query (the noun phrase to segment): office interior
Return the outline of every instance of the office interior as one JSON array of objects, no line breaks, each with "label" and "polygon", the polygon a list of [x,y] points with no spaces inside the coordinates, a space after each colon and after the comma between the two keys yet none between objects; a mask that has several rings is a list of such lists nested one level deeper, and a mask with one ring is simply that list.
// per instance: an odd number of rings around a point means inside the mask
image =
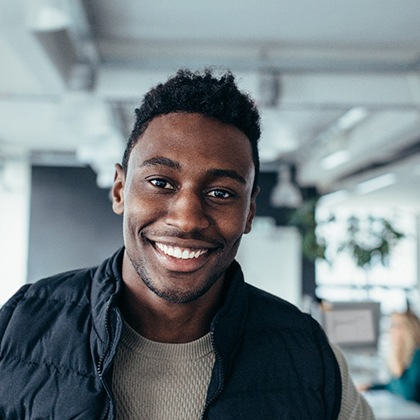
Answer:
[{"label": "office interior", "polygon": [[[387,329],[390,313],[410,308],[420,313],[419,225],[420,197],[420,2],[413,0],[327,1],[262,0],[195,2],[112,0],[4,0],[0,5],[0,156],[0,306],[23,284],[62,271],[97,264],[122,244],[121,219],[112,212],[109,195],[115,163],[120,161],[126,140],[132,128],[134,111],[146,91],[182,67],[198,69],[208,66],[231,70],[237,77],[239,87],[254,96],[262,114],[261,161],[261,189],[253,232],[244,236],[238,256],[248,281],[273,293],[316,315],[314,307],[320,300],[351,305],[372,321],[372,333],[358,343],[351,328],[349,342],[343,343],[357,378],[386,378],[382,357],[388,345]],[[359,267],[347,252],[336,252],[346,237],[346,224],[353,215],[366,227],[369,220],[388,220],[403,236],[392,248],[384,266],[376,255],[369,266]],[[294,213],[311,202],[318,235],[326,242],[326,259],[303,255],[304,239],[300,226],[293,222]],[[374,235],[367,229],[363,241],[371,241]]]}]

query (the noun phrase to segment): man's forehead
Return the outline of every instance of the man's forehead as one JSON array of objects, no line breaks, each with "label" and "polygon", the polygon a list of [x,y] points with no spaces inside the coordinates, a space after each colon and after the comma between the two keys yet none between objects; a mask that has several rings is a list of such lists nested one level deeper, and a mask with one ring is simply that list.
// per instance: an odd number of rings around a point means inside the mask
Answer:
[{"label": "man's forehead", "polygon": [[243,136],[244,140],[251,142],[245,133],[240,129],[234,125],[223,121],[217,118],[198,112],[184,112],[180,111],[178,112],[172,112],[165,114],[161,114],[157,115],[150,120],[140,135],[139,139],[158,128],[165,128],[166,126],[177,127],[189,122],[191,126],[192,124],[199,128],[205,125],[212,124],[212,131],[227,130],[236,131],[238,135]]},{"label": "man's forehead", "polygon": [[252,148],[251,141],[241,130],[234,126],[198,113],[171,113],[169,114],[160,115],[152,119],[146,128],[138,138],[136,145],[143,149],[149,146],[153,147],[153,141],[161,144],[165,144],[165,147],[171,147],[177,140],[181,142],[194,141],[197,146],[204,145],[207,151],[211,150],[213,145],[229,147],[231,142],[235,142],[235,146],[239,149],[248,149],[252,154]]},{"label": "man's forehead", "polygon": [[245,134],[235,127],[196,113],[173,113],[155,117],[139,138],[131,153],[135,158],[129,160],[137,166],[141,165],[145,162],[156,164],[163,159],[171,159],[171,164],[166,166],[194,164],[198,161],[204,165],[218,169],[233,169],[245,176],[250,171],[255,169],[253,159],[251,142]]}]

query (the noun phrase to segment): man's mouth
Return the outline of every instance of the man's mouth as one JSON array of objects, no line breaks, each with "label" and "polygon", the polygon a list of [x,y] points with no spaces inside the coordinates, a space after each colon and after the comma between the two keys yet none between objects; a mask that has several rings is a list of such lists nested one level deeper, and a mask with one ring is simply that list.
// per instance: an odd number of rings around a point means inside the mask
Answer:
[{"label": "man's mouth", "polygon": [[201,255],[205,254],[210,250],[206,249],[196,249],[174,246],[173,246],[157,242],[155,242],[156,247],[166,255],[173,257],[173,258],[185,260],[192,259],[198,259]]}]

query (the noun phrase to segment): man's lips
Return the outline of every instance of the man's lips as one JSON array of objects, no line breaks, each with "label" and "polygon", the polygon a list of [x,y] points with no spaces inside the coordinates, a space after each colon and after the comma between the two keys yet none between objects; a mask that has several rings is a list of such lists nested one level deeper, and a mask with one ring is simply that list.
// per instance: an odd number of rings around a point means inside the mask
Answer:
[{"label": "man's lips", "polygon": [[211,255],[219,249],[223,249],[223,245],[218,242],[199,239],[185,238],[170,236],[159,236],[151,235],[146,239],[153,247],[156,253],[160,256],[159,260],[163,267],[172,272],[191,272],[196,270],[203,266]]},{"label": "man's lips", "polygon": [[155,246],[166,255],[179,259],[185,260],[192,259],[196,259],[210,251],[208,248],[192,248],[170,245],[163,243],[159,242],[155,242]]},{"label": "man's lips", "polygon": [[158,256],[163,268],[171,272],[177,272],[181,273],[194,272],[203,266],[206,262],[209,256],[214,249],[215,248],[202,247],[180,246],[158,241],[150,242]]}]

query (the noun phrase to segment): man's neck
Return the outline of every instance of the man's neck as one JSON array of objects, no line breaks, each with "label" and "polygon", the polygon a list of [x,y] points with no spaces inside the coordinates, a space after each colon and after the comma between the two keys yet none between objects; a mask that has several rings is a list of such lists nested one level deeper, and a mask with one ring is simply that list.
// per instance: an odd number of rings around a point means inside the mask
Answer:
[{"label": "man's neck", "polygon": [[147,339],[160,342],[177,343],[191,342],[201,337],[210,331],[211,320],[218,308],[222,290],[223,281],[219,280],[202,296],[189,303],[177,303],[169,302],[163,298],[158,296],[147,287],[139,277],[131,272],[124,276],[124,266],[123,268],[124,289],[121,299],[121,309],[124,317],[131,327]]}]

